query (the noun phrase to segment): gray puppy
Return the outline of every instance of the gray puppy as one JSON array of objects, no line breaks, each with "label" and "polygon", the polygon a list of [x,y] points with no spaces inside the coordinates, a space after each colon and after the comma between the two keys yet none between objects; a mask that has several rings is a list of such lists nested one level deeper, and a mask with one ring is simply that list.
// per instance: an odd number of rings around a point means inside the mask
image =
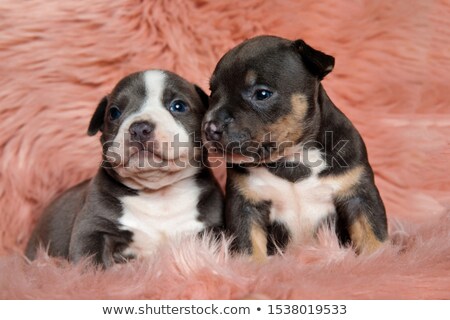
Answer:
[{"label": "gray puppy", "polygon": [[81,183],[65,192],[46,209],[29,242],[26,251],[27,258],[33,259],[39,246],[47,247],[49,255],[63,257],[75,262],[86,256],[91,256],[94,262],[107,267],[116,262],[121,262],[133,257],[149,255],[162,240],[181,234],[196,234],[211,228],[220,228],[222,224],[223,195],[210,170],[206,165],[206,158],[200,146],[200,131],[202,118],[207,109],[208,97],[199,87],[168,71],[151,70],[132,74],[121,80],[110,94],[101,100],[90,122],[88,134],[93,136],[99,131],[103,132],[100,139],[103,147],[103,162],[94,178]]}]

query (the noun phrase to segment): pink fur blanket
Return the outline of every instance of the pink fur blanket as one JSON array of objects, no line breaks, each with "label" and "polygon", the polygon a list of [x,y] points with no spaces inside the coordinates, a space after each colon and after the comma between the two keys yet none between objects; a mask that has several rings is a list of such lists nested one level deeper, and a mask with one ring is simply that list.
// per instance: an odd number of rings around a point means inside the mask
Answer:
[{"label": "pink fur blanket", "polygon": [[[251,297],[299,299],[450,298],[450,193],[449,174],[450,98],[450,3],[444,0],[378,1],[261,1],[223,1],[209,0],[187,1],[88,0],[72,1],[46,0],[26,1],[5,0],[0,2],[0,180],[0,298],[122,299],[237,298]],[[150,68],[164,68],[176,72],[206,89],[209,76],[220,56],[243,39],[259,34],[273,34],[293,39],[302,38],[312,45],[336,57],[336,69],[323,81],[330,97],[351,119],[364,137],[380,191],[387,207],[391,243],[371,256],[357,256],[349,249],[339,248],[332,233],[323,229],[317,241],[300,247],[290,247],[285,255],[272,257],[266,264],[256,264],[245,258],[230,258],[225,251],[226,242],[214,247],[193,239],[175,240],[163,246],[153,258],[116,266],[105,272],[85,268],[85,264],[75,265],[43,255],[31,264],[23,259],[22,252],[33,227],[44,206],[61,191],[94,174],[101,158],[98,139],[86,136],[87,124],[98,100],[123,76],[133,71]],[[223,170],[217,174],[223,182]]]}]

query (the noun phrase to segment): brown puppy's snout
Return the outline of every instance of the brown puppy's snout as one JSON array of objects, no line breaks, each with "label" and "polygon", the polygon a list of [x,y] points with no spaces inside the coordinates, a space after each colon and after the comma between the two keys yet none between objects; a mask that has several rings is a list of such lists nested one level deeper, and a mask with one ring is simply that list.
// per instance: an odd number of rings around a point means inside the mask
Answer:
[{"label": "brown puppy's snout", "polygon": [[206,118],[212,119],[204,123],[202,128],[205,135],[207,141],[215,142],[219,142],[223,137],[224,133],[227,133],[227,127],[232,121],[233,123],[233,118],[226,108],[219,108],[215,111]]},{"label": "brown puppy's snout", "polygon": [[151,122],[144,121],[140,122],[136,122],[130,125],[129,131],[131,136],[131,141],[143,143],[145,143],[149,141],[153,138],[153,134],[155,127],[155,125],[150,123]]},{"label": "brown puppy's snout", "polygon": [[223,125],[216,121],[209,121],[204,124],[204,125],[203,129],[205,134],[205,138],[209,141],[213,141],[216,142],[221,140],[223,133],[224,129]]}]

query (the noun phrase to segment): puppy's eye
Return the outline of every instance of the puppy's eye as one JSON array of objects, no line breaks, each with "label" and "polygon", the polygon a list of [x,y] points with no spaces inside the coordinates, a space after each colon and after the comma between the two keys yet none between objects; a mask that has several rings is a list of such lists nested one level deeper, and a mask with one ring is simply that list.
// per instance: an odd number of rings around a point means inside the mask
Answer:
[{"label": "puppy's eye", "polygon": [[265,100],[271,97],[273,93],[271,91],[264,89],[260,89],[255,91],[254,98],[259,101]]},{"label": "puppy's eye", "polygon": [[109,111],[110,119],[112,120],[116,120],[121,117],[121,112],[119,108],[116,106],[114,105],[110,107]]},{"label": "puppy's eye", "polygon": [[188,110],[188,106],[187,105],[184,101],[180,100],[176,100],[172,102],[169,109],[170,109],[171,112],[178,113],[183,113],[187,111]]}]

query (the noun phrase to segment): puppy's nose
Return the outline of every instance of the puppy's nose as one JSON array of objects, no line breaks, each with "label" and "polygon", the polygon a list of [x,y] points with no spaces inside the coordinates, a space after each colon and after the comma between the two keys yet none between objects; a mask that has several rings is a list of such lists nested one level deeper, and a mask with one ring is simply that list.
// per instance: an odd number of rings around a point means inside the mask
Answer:
[{"label": "puppy's nose", "polygon": [[221,138],[223,134],[223,126],[218,123],[219,122],[213,121],[209,121],[204,124],[204,128],[205,136],[208,141],[219,141]]},{"label": "puppy's nose", "polygon": [[155,126],[147,121],[142,121],[144,122],[136,122],[131,125],[129,129],[131,136],[132,140],[142,142],[146,142],[150,140]]}]

